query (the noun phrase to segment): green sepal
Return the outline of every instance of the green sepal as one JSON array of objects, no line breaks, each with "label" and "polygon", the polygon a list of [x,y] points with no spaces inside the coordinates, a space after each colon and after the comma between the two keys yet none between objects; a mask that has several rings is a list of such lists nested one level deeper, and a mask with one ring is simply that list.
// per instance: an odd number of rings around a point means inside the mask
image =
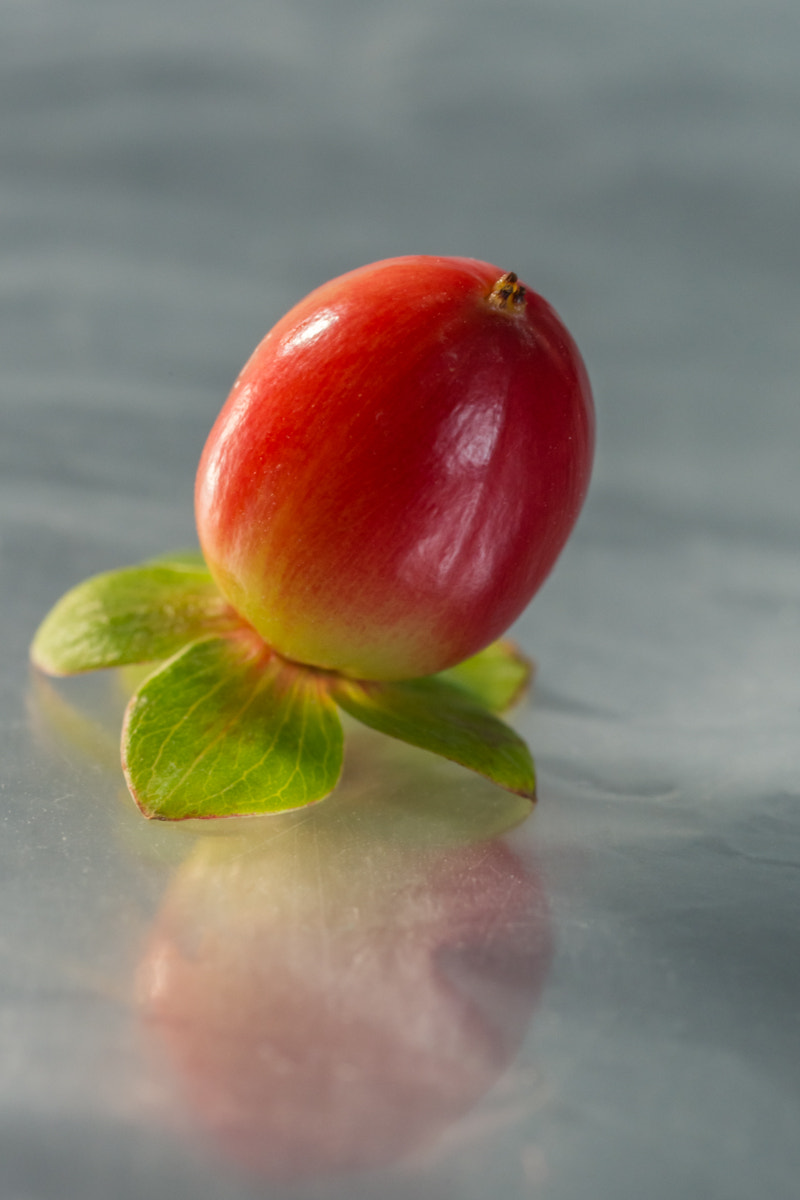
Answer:
[{"label": "green sepal", "polygon": [[166,820],[235,816],[274,812],[302,807],[326,796],[335,786],[341,773],[343,736],[340,718],[323,680],[314,673],[279,659],[253,634],[242,633],[194,642],[163,664],[142,684],[129,703],[123,728],[122,747],[123,766],[130,791],[145,816]]},{"label": "green sepal", "polygon": [[515,731],[489,711],[463,688],[445,679],[434,677],[395,683],[358,681],[334,676],[330,683],[331,694],[343,710],[367,726],[456,762],[484,776],[512,792],[533,799],[535,795],[535,769],[528,747]]},{"label": "green sepal", "polygon": [[464,690],[478,703],[496,713],[505,712],[521,700],[530,685],[534,670],[533,664],[511,640],[501,639],[474,656],[434,677],[457,685]]},{"label": "green sepal", "polygon": [[219,592],[202,560],[187,553],[95,576],[74,587],[59,600],[41,624],[35,636],[30,650],[32,662],[50,675],[68,675],[91,670],[165,659],[199,637],[240,628],[243,622]]}]

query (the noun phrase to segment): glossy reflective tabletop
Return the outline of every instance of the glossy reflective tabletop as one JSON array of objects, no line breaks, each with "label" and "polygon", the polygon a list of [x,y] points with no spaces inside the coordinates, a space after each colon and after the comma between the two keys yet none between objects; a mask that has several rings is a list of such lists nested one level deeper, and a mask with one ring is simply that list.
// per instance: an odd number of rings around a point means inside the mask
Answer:
[{"label": "glossy reflective tabletop", "polygon": [[[790,2],[579,0],[374,3],[271,0],[18,3],[2,6],[0,163],[0,622],[0,1197],[4,1200],[252,1200],[486,1200],[754,1200],[794,1200],[800,1186],[800,335],[799,13]],[[536,753],[540,793],[536,811],[460,770],[353,728],[342,786],[313,810],[235,824],[172,827],[144,822],[128,797],[119,767],[118,734],[128,681],[116,674],[54,683],[29,671],[26,646],[42,614],[67,587],[88,575],[193,543],[192,475],[207,432],[242,362],[281,311],[324,278],[373,259],[413,252],[475,255],[514,270],[555,304],[581,344],[597,394],[600,445],[589,504],[555,572],[514,631],[538,667],[533,697],[512,716]]]}]

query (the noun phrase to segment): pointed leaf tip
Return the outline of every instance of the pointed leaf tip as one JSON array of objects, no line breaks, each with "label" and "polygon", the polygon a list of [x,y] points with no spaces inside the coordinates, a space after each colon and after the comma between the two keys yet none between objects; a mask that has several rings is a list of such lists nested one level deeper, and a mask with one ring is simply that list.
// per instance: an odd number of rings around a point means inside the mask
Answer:
[{"label": "pointed leaf tip", "polygon": [[527,745],[519,735],[463,689],[439,676],[398,683],[362,682],[341,677],[331,681],[331,693],[342,709],[369,727],[459,763],[514,793],[535,801],[535,768]]},{"label": "pointed leaf tip", "polygon": [[165,820],[238,816],[297,809],[320,799],[333,790],[341,773],[343,733],[338,713],[321,680],[311,672],[284,662],[249,634],[201,640],[185,648],[147,679],[128,705],[123,732],[123,764],[129,789],[145,816]]}]

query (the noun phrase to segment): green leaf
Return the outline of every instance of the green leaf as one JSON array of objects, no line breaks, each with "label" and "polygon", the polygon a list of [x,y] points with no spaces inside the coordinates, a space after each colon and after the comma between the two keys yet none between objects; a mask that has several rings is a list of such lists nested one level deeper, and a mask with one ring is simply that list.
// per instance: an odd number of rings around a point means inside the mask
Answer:
[{"label": "green leaf", "polygon": [[503,639],[492,644],[476,655],[439,674],[435,677],[456,684],[467,692],[478,702],[494,712],[505,712],[520,700],[531,683],[534,669],[533,663],[523,655],[518,646],[510,640]]},{"label": "green leaf", "polygon": [[243,621],[225,601],[204,565],[178,556],[174,560],[154,562],[98,575],[76,586],[59,600],[36,632],[31,648],[32,662],[51,675],[66,675],[95,669],[165,659],[196,638],[241,627]]},{"label": "green leaf", "polygon": [[335,676],[329,684],[332,695],[342,709],[363,723],[379,731],[457,762],[492,780],[512,792],[531,798],[535,797],[535,772],[529,749],[517,733],[488,711],[461,687],[437,677],[394,683],[358,681]]},{"label": "green leaf", "polygon": [[145,816],[171,820],[255,814],[298,808],[322,798],[334,788],[341,772],[343,735],[339,716],[322,679],[313,672],[278,659],[257,637],[245,633],[197,641],[166,662],[147,679],[128,705],[123,731],[123,765],[130,790]]}]

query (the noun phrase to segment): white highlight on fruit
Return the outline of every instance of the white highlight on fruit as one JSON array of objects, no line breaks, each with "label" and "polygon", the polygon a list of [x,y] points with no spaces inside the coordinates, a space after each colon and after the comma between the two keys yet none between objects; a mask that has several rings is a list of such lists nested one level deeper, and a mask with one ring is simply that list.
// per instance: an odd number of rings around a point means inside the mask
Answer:
[{"label": "white highlight on fruit", "polygon": [[323,310],[299,325],[282,343],[280,349],[281,354],[290,353],[301,347],[306,347],[315,341],[338,320],[338,313],[332,310]]}]

